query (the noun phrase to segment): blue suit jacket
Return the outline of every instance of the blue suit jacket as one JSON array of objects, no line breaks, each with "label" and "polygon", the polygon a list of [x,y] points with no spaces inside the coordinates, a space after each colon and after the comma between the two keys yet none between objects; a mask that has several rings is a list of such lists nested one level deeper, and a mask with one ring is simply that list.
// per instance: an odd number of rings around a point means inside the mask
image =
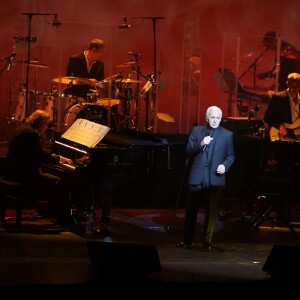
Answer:
[{"label": "blue suit jacket", "polygon": [[[208,158],[206,155],[206,151],[203,151],[203,147],[200,143],[206,135],[207,126],[195,126],[189,136],[187,147],[187,154],[193,156],[193,160],[188,180],[188,183],[194,185],[200,185],[204,182],[210,182],[210,185],[219,186],[225,186],[225,175],[234,162],[235,161],[235,157],[233,141],[233,132],[219,126],[214,132],[213,139],[207,148],[208,152]],[[216,173],[217,167],[221,164],[225,165],[225,172],[222,176]],[[208,172],[204,172],[205,167],[208,167]],[[209,175],[209,179],[205,177]]]}]

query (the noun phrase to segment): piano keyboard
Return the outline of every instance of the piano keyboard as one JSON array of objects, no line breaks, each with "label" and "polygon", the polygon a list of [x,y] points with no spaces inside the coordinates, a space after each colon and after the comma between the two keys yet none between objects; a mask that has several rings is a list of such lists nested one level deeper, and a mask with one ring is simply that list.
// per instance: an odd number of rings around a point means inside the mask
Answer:
[{"label": "piano keyboard", "polygon": [[76,166],[75,165],[71,165],[66,163],[62,163],[61,165],[66,168],[70,170],[75,172],[76,168]]}]

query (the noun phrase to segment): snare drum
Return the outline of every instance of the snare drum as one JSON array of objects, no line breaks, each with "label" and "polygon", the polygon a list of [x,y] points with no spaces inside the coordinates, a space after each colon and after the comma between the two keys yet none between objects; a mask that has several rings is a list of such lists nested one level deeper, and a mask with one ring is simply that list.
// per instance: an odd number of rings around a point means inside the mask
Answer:
[{"label": "snare drum", "polygon": [[[98,105],[99,104],[81,103],[83,104],[77,104],[71,107],[66,114],[64,120],[64,125],[67,130],[76,120],[80,118],[89,120],[90,121],[107,126],[108,122],[107,117],[108,119],[108,111],[106,107]],[[111,116],[110,120],[111,126],[109,127],[115,127],[116,125],[116,117],[111,111]]]},{"label": "snare drum", "polygon": [[119,105],[120,101],[119,99],[112,99],[105,98],[97,100],[97,104],[101,106],[106,106],[107,108],[110,104],[111,108],[113,106]]},{"label": "snare drum", "polygon": [[89,103],[96,103],[97,99],[97,92],[90,92],[92,93],[87,93],[86,101]]}]

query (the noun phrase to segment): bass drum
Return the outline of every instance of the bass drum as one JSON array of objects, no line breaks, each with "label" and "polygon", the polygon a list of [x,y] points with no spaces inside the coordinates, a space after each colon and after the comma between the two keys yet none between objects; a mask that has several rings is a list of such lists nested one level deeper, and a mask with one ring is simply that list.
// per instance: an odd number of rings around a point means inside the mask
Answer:
[{"label": "bass drum", "polygon": [[[64,120],[64,126],[66,130],[78,119],[86,119],[93,122],[104,125],[108,126],[108,111],[106,107],[95,104],[87,103],[83,103],[81,104],[77,104],[71,107],[67,113],[66,114]],[[115,113],[111,110],[110,124],[110,128],[114,128],[115,127],[117,123],[116,121],[116,117]]]}]

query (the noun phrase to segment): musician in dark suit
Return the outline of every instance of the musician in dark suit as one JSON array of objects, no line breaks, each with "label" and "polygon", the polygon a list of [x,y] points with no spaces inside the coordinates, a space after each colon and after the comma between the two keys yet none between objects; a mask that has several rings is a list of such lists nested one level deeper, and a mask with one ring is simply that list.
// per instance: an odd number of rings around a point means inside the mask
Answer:
[{"label": "musician in dark suit", "polygon": [[[184,228],[184,234],[183,241],[176,245],[177,247],[184,248],[191,248],[194,238],[197,219],[197,214],[202,201],[205,206],[205,216],[203,232],[204,232],[203,248],[210,250],[219,201],[220,201],[225,185],[225,175],[234,162],[235,158],[233,139],[233,132],[219,126],[222,118],[222,110],[216,106],[212,106],[207,109],[206,114],[207,125],[195,126],[189,136],[187,147],[187,153],[192,161],[191,167],[188,180],[190,191],[186,206]],[[191,192],[197,192],[197,197],[192,197]]]},{"label": "musician in dark suit", "polygon": [[276,93],[272,96],[264,117],[264,120],[267,124],[269,130],[278,129],[274,131],[279,134],[279,137],[289,137],[296,138],[300,133],[300,123],[297,127],[297,122],[299,119],[299,104],[300,96],[299,98],[300,86],[300,74],[296,73],[292,73],[288,75],[287,84],[288,88],[286,90]]},{"label": "musician in dark suit", "polygon": [[73,55],[69,57],[67,68],[66,75],[72,77],[77,77],[83,79],[85,79],[81,85],[80,79],[77,83],[76,79],[73,85],[71,80],[69,86],[65,90],[65,94],[80,97],[87,100],[87,94],[90,93],[90,89],[94,88],[96,83],[104,79],[104,63],[101,59],[105,53],[106,48],[106,44],[102,39],[98,39],[91,40],[87,50],[83,51],[82,53]]},{"label": "musician in dark suit", "polygon": [[69,212],[68,199],[62,199],[63,191],[60,178],[51,174],[44,172],[42,168],[42,163],[53,163],[51,164],[67,163],[72,164],[71,160],[65,157],[49,153],[44,150],[41,145],[40,138],[45,132],[48,127],[50,116],[48,113],[42,110],[36,110],[26,119],[25,123],[17,128],[9,144],[6,160],[6,165],[4,179],[19,182],[26,186],[26,195],[29,200],[41,198],[40,199],[48,199],[50,208],[61,226],[70,225],[71,219]]}]

